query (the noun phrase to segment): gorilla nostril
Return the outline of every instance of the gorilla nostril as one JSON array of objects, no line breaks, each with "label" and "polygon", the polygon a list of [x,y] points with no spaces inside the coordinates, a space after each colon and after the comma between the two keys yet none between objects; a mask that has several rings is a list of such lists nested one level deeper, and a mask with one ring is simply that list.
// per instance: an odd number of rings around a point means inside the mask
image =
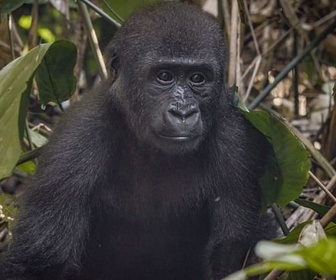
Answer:
[{"label": "gorilla nostril", "polygon": [[196,109],[191,109],[193,110],[190,110],[185,113],[185,118],[188,118],[193,116],[198,113],[200,112]]},{"label": "gorilla nostril", "polygon": [[184,114],[182,114],[182,112],[178,110],[175,110],[171,109],[167,111],[174,117],[179,119],[183,119],[184,118]]},{"label": "gorilla nostril", "polygon": [[196,108],[194,108],[190,110],[177,110],[171,109],[167,111],[174,117],[179,119],[184,120],[193,116],[199,112]]}]

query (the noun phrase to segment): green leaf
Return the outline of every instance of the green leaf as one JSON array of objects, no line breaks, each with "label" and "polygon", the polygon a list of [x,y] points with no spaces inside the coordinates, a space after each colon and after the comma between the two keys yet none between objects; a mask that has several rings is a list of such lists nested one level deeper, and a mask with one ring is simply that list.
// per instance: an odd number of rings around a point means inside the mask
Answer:
[{"label": "green leaf", "polygon": [[104,2],[107,2],[110,7],[120,16],[124,19],[128,17],[132,12],[146,4],[152,3],[159,2],[159,0],[144,0],[140,1],[128,0],[108,0],[104,1],[100,0],[98,1],[99,5],[98,6],[102,8],[105,12],[114,18],[113,14],[108,7]]},{"label": "green leaf", "polygon": [[283,185],[284,178],[283,178],[281,169],[277,161],[275,153],[273,149],[271,149],[268,156],[266,160],[266,165],[265,170],[263,176],[259,179],[259,183],[262,189],[264,201],[263,200],[265,210],[269,206],[274,202],[277,201],[279,194]]},{"label": "green leaf", "polygon": [[28,161],[26,162],[25,162],[17,166],[17,169],[21,171],[22,172],[26,173],[30,175],[33,175],[35,173],[36,167],[35,163],[32,161]]},{"label": "green leaf", "polygon": [[296,244],[298,241],[300,234],[302,230],[306,225],[311,223],[311,221],[307,221],[298,225],[292,230],[290,231],[288,235],[274,239],[272,240],[275,242],[281,244]]},{"label": "green leaf", "polygon": [[7,194],[3,193],[1,193],[0,196],[0,204],[3,208],[2,211],[4,215],[3,221],[11,223],[16,216],[17,208],[15,207],[15,203],[16,199],[14,195]]},{"label": "green leaf", "polygon": [[313,278],[317,275],[314,272],[308,269],[303,269],[305,270],[297,271],[292,271],[288,273],[288,275],[287,280],[300,280],[315,279]]},{"label": "green leaf", "polygon": [[[322,216],[324,216],[330,209],[330,207],[318,204],[313,202],[298,198],[298,199],[293,200],[300,205],[313,210]],[[335,224],[336,222],[336,217],[335,216],[332,220]]]},{"label": "green leaf", "polygon": [[51,102],[56,102],[61,108],[61,102],[69,99],[76,88],[76,84],[77,80],[73,74],[73,69],[76,63],[77,51],[76,46],[71,42],[63,40],[59,40],[52,44],[43,59],[40,66],[38,68],[35,76],[39,91],[40,101],[44,104]]},{"label": "green leaf", "polygon": [[[34,0],[0,0],[0,13],[1,15],[8,14],[15,10],[25,3],[30,4],[32,5],[34,2]],[[45,4],[49,1],[47,0],[39,0],[39,4]]]},{"label": "green leaf", "polygon": [[34,130],[30,129],[29,128],[29,132],[31,139],[31,140],[35,147],[41,147],[47,143],[48,141],[48,139],[44,136],[38,132]]},{"label": "green leaf", "polygon": [[320,240],[316,246],[304,248],[298,252],[305,260],[310,268],[315,271],[322,274],[327,275],[332,275],[336,276],[336,267],[335,263],[336,257],[336,239],[330,239],[324,239]]},{"label": "green leaf", "polygon": [[275,269],[277,270],[292,271],[305,271],[306,275],[313,275],[305,270],[310,269],[318,273],[325,275],[336,275],[336,268],[335,264],[336,254],[336,239],[329,238],[331,239],[321,239],[316,245],[309,247],[305,247],[298,245],[282,245],[266,241],[262,241],[258,243],[255,250],[257,255],[265,260],[263,262],[253,265],[243,270],[230,275],[223,279],[232,280],[245,279],[246,276],[252,276],[270,272]]},{"label": "green leaf", "polygon": [[336,224],[334,223],[329,223],[327,227],[325,228],[325,232],[329,238],[331,236],[335,238],[336,238]]},{"label": "green leaf", "polygon": [[[32,81],[35,72],[45,56],[49,57],[55,54],[59,55],[61,52],[67,58],[69,50],[75,56],[74,46],[71,42],[59,41],[51,44],[43,44],[31,50],[25,55],[18,58],[7,65],[0,71],[0,149],[1,153],[0,162],[0,179],[10,176],[17,162],[20,157],[21,151],[20,141],[23,137],[28,100]],[[61,74],[54,78],[55,74],[51,73],[52,81],[62,85],[55,85],[55,91],[57,95],[60,89],[73,84],[73,78],[68,76],[65,83],[59,79],[64,79],[64,73]],[[65,68],[64,72],[69,76],[69,67],[64,59],[52,60],[58,65],[47,69],[51,71],[59,71],[61,65]],[[64,90],[68,93],[71,90]],[[70,43],[74,47],[69,47]]]},{"label": "green leaf", "polygon": [[[274,157],[271,156],[268,160],[266,171],[263,177],[260,181],[261,186],[263,190],[267,204],[270,205],[274,202],[281,206],[285,205],[290,201],[298,197],[302,191],[303,186],[305,186],[309,176],[309,172],[311,165],[309,158],[309,154],[305,148],[301,143],[280,119],[279,119],[265,111],[258,111],[246,112],[242,111],[243,115],[259,130],[264,134],[272,146],[273,147]],[[275,159],[277,163],[273,163]]]},{"label": "green leaf", "polygon": [[0,13],[3,14],[8,14],[10,13],[19,7],[23,4],[29,2],[26,0],[4,0],[0,1]]},{"label": "green leaf", "polygon": [[24,56],[18,58],[3,68],[0,72],[0,150],[3,154],[0,158],[0,179],[11,175],[13,169],[20,156],[21,150],[20,142],[24,125],[25,114],[24,111],[26,111],[23,107],[26,103],[27,97],[30,91],[32,78],[35,70],[38,66],[50,46],[51,45],[41,45],[32,50]]},{"label": "green leaf", "polygon": [[[311,221],[307,221],[298,225],[286,236],[273,239],[274,242],[281,244],[293,244],[297,243],[302,230],[303,230],[304,227],[309,224],[313,222]],[[325,232],[328,237],[336,237],[336,224],[332,223],[331,223],[325,228]]]}]

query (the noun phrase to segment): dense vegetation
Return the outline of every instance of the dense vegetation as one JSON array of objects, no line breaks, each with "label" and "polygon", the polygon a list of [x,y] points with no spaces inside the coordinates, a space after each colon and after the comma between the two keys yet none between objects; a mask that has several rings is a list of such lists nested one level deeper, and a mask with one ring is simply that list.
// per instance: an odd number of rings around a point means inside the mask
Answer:
[{"label": "dense vegetation", "polygon": [[[275,279],[279,275],[284,279],[312,279],[316,275],[322,279],[332,279],[336,274],[335,262],[336,256],[336,170],[336,113],[333,109],[336,90],[336,2],[331,0],[319,1],[210,1],[192,1],[216,15],[228,39],[229,44],[227,78],[228,83],[236,92],[241,102],[242,113],[266,136],[273,147],[275,160],[269,161],[267,170],[260,182],[264,190],[265,204],[275,212],[284,236],[271,243],[260,243],[256,249],[263,262],[241,272],[231,279],[244,279],[246,273],[250,275],[264,273],[268,279]],[[34,173],[40,149],[46,142],[63,111],[107,75],[101,52],[122,22],[140,3],[134,0],[122,1],[95,1],[95,5],[88,1],[3,0],[0,5],[1,19],[0,32],[0,175],[2,192],[0,196],[0,252],[8,246],[11,238],[10,230],[14,223],[18,203],[16,199],[25,189],[25,180]],[[256,107],[263,107],[264,111],[247,111]]]}]

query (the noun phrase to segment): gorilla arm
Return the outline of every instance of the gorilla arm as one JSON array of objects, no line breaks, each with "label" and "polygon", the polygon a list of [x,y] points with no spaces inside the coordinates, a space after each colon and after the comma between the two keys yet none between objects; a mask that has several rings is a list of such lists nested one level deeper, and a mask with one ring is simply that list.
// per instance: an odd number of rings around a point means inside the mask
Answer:
[{"label": "gorilla arm", "polygon": [[[75,110],[67,117],[60,130],[56,131],[51,141],[45,149],[39,163],[39,168],[31,183],[27,187],[23,209],[20,210],[21,215],[15,230],[15,241],[0,267],[0,279],[28,280],[33,279],[62,279],[67,275],[71,275],[79,268],[84,246],[90,225],[90,212],[92,205],[93,194],[94,188],[102,178],[104,163],[102,159],[106,158],[107,149],[106,144],[108,137],[101,139],[102,131],[104,127],[95,120],[94,103],[88,101],[87,104],[91,103],[89,108]],[[76,112],[81,113],[80,117]]]},{"label": "gorilla arm", "polygon": [[[216,146],[217,156],[220,163],[216,167],[211,169],[213,173],[210,177],[217,177],[221,184],[218,188],[218,195],[210,204],[212,216],[212,231],[207,249],[212,269],[212,275],[213,279],[221,279],[222,277],[242,268],[248,251],[253,248],[257,241],[275,236],[275,229],[270,221],[270,217],[261,213],[261,200],[262,196],[258,181],[264,169],[265,155],[270,147],[265,139],[249,122],[245,120],[237,110],[232,108],[228,110],[230,113],[231,122],[221,122]],[[226,117],[226,112],[224,112],[223,121]],[[267,228],[267,224],[272,225]]]}]

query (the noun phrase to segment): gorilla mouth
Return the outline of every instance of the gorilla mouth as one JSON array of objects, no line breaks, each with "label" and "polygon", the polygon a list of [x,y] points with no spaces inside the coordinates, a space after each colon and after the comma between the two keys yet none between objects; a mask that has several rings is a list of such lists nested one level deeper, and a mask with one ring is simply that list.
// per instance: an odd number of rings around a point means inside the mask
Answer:
[{"label": "gorilla mouth", "polygon": [[194,136],[180,135],[175,136],[177,135],[170,136],[159,134],[158,135],[159,137],[165,139],[175,141],[184,141],[192,140],[197,137]]}]

